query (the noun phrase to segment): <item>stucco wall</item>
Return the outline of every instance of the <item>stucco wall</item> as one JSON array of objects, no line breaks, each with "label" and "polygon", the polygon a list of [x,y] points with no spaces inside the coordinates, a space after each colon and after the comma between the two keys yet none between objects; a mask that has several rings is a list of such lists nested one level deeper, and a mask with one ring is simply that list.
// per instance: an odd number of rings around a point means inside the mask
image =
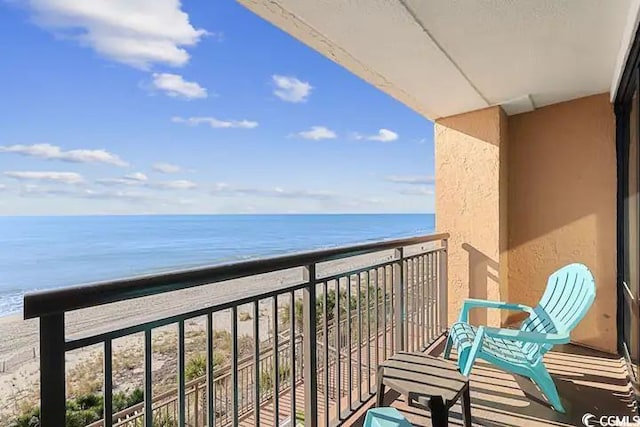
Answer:
[{"label": "stucco wall", "polygon": [[[506,117],[499,107],[490,108],[438,120],[435,125],[436,187],[436,226],[438,230],[449,232],[451,236],[449,243],[449,322],[457,318],[462,302],[465,298],[477,298],[507,300],[506,265],[507,228],[506,219],[506,172],[504,144],[507,134]],[[497,326],[500,322],[500,312],[474,311],[470,320],[474,323],[488,324]]]},{"label": "stucco wall", "polygon": [[510,300],[531,305],[537,302],[545,288],[548,275],[558,268],[570,262],[581,262],[587,265],[594,274],[597,286],[596,301],[587,316],[572,335],[573,341],[614,353],[616,346],[616,175],[614,117],[607,93],[544,107],[531,112],[509,117],[508,188],[509,261],[508,278]]}]

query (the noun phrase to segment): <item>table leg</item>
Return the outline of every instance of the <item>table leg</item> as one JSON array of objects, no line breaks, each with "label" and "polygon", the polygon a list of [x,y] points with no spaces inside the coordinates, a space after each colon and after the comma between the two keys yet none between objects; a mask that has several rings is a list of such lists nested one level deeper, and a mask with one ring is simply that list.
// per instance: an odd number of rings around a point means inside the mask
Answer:
[{"label": "table leg", "polygon": [[377,375],[377,382],[376,403],[376,407],[381,407],[383,404],[384,395],[385,387],[383,380],[384,371],[383,370],[384,368],[382,366],[378,368]]},{"label": "table leg", "polygon": [[429,407],[431,412],[432,424],[433,427],[448,427],[448,409],[445,405],[443,401],[441,396],[434,396],[430,398]]},{"label": "table leg", "polygon": [[464,390],[461,398],[463,422],[464,427],[471,427],[472,423],[471,412],[471,407],[470,390],[468,382]]}]

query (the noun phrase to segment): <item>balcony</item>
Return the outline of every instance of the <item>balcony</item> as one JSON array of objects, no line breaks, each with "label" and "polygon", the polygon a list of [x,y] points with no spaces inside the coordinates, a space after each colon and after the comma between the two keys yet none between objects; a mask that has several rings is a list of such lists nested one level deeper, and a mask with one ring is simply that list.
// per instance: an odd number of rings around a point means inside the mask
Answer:
[{"label": "balcony", "polygon": [[[41,426],[65,426],[65,408],[67,376],[66,355],[79,349],[91,347],[99,349],[103,359],[101,393],[103,401],[103,418],[87,424],[91,427],[180,425],[191,426],[272,425],[360,425],[374,395],[376,366],[398,350],[440,352],[448,320],[447,283],[447,233],[310,252],[32,294],[25,297],[25,318],[40,317],[41,361]],[[575,425],[585,413],[631,415],[632,408],[625,367],[619,358],[571,345],[550,353],[546,360],[569,409],[565,415],[554,413],[531,383],[480,363],[471,376],[474,421],[482,425]],[[155,313],[153,303],[149,303],[149,320],[143,323],[78,334],[67,334],[64,314],[77,310],[90,314],[92,307],[134,299],[145,303],[160,295],[179,298],[181,294],[196,292],[202,302],[187,313]],[[116,342],[137,335],[142,337],[142,402],[115,411],[116,369]],[[154,337],[158,331],[172,330],[176,335],[176,379],[174,385],[159,393],[154,355],[159,349]],[[196,323],[201,322],[204,341],[202,372],[187,379],[187,343]],[[416,425],[430,425],[428,414],[406,407],[402,398],[387,393],[386,402],[401,409]],[[224,328],[231,343],[226,363],[215,358],[220,345],[218,338]],[[236,289],[234,280],[255,275],[257,285],[249,289]],[[290,281],[267,281],[269,275],[286,271]],[[460,420],[460,408],[454,408],[452,419]],[[229,322],[218,325],[223,318]]]}]

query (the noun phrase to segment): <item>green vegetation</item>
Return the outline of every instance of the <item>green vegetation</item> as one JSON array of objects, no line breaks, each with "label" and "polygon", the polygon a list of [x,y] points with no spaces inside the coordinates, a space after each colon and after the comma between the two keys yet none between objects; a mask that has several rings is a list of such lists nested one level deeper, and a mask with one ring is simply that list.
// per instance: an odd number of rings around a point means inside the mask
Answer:
[{"label": "green vegetation", "polygon": [[[360,312],[370,311],[375,307],[375,294],[376,290],[375,286],[371,285],[368,287],[369,295],[369,309],[367,309],[367,294],[366,290],[361,290],[360,299]],[[336,289],[329,289],[327,293],[327,317],[329,321],[333,320],[335,316],[336,296]],[[297,330],[302,330],[304,313],[303,303],[302,299],[296,299],[295,304],[295,318]],[[324,312],[324,299],[323,294],[318,294],[316,302],[316,324],[321,326]],[[339,316],[341,321],[347,318],[347,297],[345,289],[340,289],[340,311]],[[357,314],[358,302],[356,291],[352,289],[348,305],[351,315]],[[282,306],[280,318],[283,324],[290,324],[290,304],[286,304]],[[378,302],[382,303],[384,291],[381,288],[378,292]]]},{"label": "green vegetation", "polygon": [[[261,395],[269,394],[273,389],[274,383],[273,367],[271,366],[262,370],[260,377],[260,387],[259,387]],[[280,387],[286,386],[290,380],[291,371],[290,367],[288,363],[285,363],[279,366],[279,379],[278,379]]]},{"label": "green vegetation", "polygon": [[205,355],[201,354],[197,354],[197,355],[190,359],[186,365],[185,370],[185,377],[187,381],[194,380],[192,379],[198,378],[206,374],[206,368],[207,364]]},{"label": "green vegetation", "polygon": [[[66,410],[66,427],[84,427],[91,423],[102,419],[103,411],[103,397],[94,393],[90,393],[67,401]],[[113,411],[117,412],[139,403],[143,401],[144,397],[142,389],[135,389],[130,393],[119,392],[113,395]],[[39,407],[34,407],[26,410],[14,420],[9,423],[9,427],[40,427],[40,411]]]},{"label": "green vegetation", "polygon": [[263,370],[260,375],[260,387],[259,385],[260,394],[263,395],[268,394],[273,388],[273,370]]},{"label": "green vegetation", "polygon": [[167,414],[162,414],[164,415],[159,415],[154,417],[153,423],[153,427],[178,427],[178,421],[174,418],[171,416]]},{"label": "green vegetation", "polygon": [[[67,378],[67,390],[71,397],[67,402],[66,415],[67,421],[65,427],[83,427],[103,418],[102,377],[103,355],[96,353],[81,361],[71,369]],[[153,353],[167,362],[164,370],[154,375],[154,393],[162,393],[175,388],[177,334],[162,332],[152,343]],[[203,350],[206,346],[206,336],[204,331],[193,330],[185,332],[187,362],[185,368],[185,377],[188,382],[206,374],[206,354]],[[124,378],[129,387],[140,387],[142,377],[133,371],[139,367],[143,352],[142,346],[134,346],[117,352],[113,355],[114,379]],[[12,413],[0,416],[0,427],[40,427],[40,411],[35,398],[28,401],[22,400],[16,403]],[[232,338],[230,332],[225,330],[215,330],[213,336],[213,364],[215,368],[222,368],[231,366],[231,356]],[[130,393],[119,392],[113,394],[113,412],[116,413],[143,401],[144,398],[142,388],[136,388]],[[252,336],[244,335],[238,337],[238,357],[243,358],[253,354],[255,344]],[[153,420],[153,427],[173,427],[177,425],[173,416],[156,413]],[[215,384],[220,396],[227,389],[229,378],[222,377],[217,379]]]},{"label": "green vegetation", "polygon": [[[204,353],[198,353],[190,359],[187,363],[185,367],[185,377],[187,381],[190,381],[203,376],[206,375],[206,366],[207,362],[206,357]],[[223,366],[225,363],[225,357],[222,353],[218,351],[213,351],[213,367],[214,371],[217,367]]]},{"label": "green vegetation", "polygon": [[280,375],[280,383],[282,383],[290,378],[291,372],[291,370],[289,364],[284,364],[279,367]]},{"label": "green vegetation", "polygon": [[[296,299],[294,304],[295,316],[295,324],[296,330],[302,330],[303,326],[303,322],[304,310],[303,303],[302,299]],[[290,324],[290,314],[291,312],[289,303],[282,306],[280,319],[281,319],[283,325]],[[321,313],[318,309],[320,304],[316,304],[317,314],[317,321],[320,321],[321,317]]]}]

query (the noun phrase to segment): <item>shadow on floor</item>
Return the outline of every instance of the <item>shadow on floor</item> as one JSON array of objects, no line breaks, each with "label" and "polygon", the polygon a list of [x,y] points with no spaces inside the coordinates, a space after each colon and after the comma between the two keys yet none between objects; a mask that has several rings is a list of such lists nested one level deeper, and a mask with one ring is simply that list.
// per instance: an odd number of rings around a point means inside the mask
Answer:
[{"label": "shadow on floor", "polygon": [[[473,426],[583,426],[582,417],[588,412],[598,417],[604,415],[633,416],[635,407],[627,378],[625,365],[619,357],[573,345],[556,346],[545,358],[545,362],[556,383],[558,390],[567,413],[561,414],[554,411],[534,384],[527,379],[497,369],[486,363],[480,361],[475,365],[470,378],[471,388]],[[385,396],[384,405],[396,407],[416,426],[431,426],[429,413],[413,407],[408,407],[403,397],[390,390]],[[361,426],[366,412],[364,407],[343,424],[349,426]],[[459,404],[453,407],[450,414],[450,425],[462,425],[461,409]],[[442,351],[442,343],[430,352],[433,355],[440,356]]]}]

